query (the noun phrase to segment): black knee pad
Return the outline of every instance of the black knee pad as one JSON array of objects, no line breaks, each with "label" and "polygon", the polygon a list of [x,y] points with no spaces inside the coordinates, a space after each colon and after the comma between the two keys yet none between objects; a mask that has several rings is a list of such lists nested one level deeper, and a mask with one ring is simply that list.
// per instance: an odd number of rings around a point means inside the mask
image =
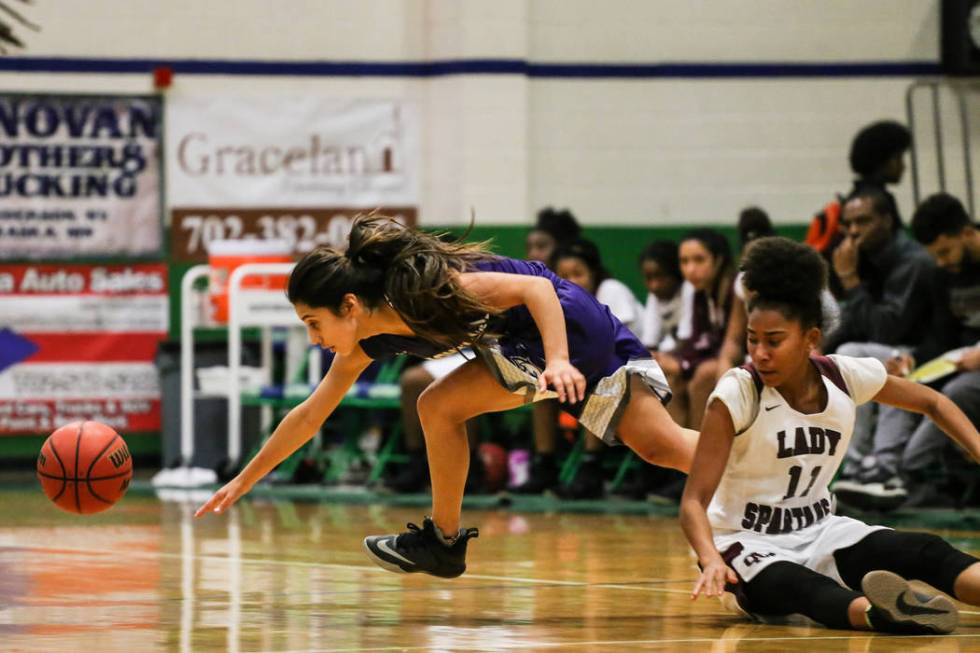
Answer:
[{"label": "black knee pad", "polygon": [[847,608],[860,594],[842,587],[832,579],[812,570],[790,562],[780,561],[770,565],[742,587],[743,596],[746,601],[745,609],[755,614],[781,616],[792,614],[802,614],[828,627],[840,629],[851,628]]},{"label": "black knee pad", "polygon": [[978,561],[978,559],[957,549],[938,536],[930,534],[923,534],[929,539],[924,544],[920,553],[921,567],[919,575],[914,577],[925,581],[949,595],[954,596],[954,586],[956,578],[967,568]]},{"label": "black knee pad", "polygon": [[953,584],[961,572],[978,560],[972,556],[957,550],[939,536],[928,533],[906,532],[887,530],[880,530],[872,533],[854,545],[838,551],[834,554],[840,576],[848,586],[856,590],[860,590],[862,577],[870,571],[882,569],[894,572],[907,579],[921,580],[948,594],[953,594]]}]

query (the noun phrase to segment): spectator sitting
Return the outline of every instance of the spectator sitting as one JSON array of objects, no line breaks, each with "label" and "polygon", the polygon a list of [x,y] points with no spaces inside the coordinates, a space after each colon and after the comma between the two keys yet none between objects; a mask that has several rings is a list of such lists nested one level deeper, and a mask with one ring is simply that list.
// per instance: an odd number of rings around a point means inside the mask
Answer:
[{"label": "spectator sitting", "polygon": [[560,210],[550,207],[545,207],[538,212],[535,225],[528,234],[526,238],[526,259],[544,262],[549,268],[554,269],[553,257],[557,248],[578,239],[581,234],[581,227],[573,214],[567,209]]},{"label": "spectator sitting", "polygon": [[[894,222],[896,231],[902,228],[902,221],[896,200],[887,187],[900,182],[905,170],[904,155],[911,145],[911,137],[907,128],[894,121],[880,121],[868,125],[861,129],[853,139],[849,154],[849,164],[856,177],[848,197],[852,197],[864,189],[879,190],[886,200],[888,212]],[[825,214],[830,223],[826,225],[829,241],[819,249],[829,263],[833,262],[833,253],[843,239],[843,231],[837,229],[838,223]],[[829,287],[835,297],[840,298],[845,292],[832,265],[830,265]],[[828,206],[826,211],[836,210],[836,215],[842,215],[844,199],[836,207]]]},{"label": "spectator sitting", "polygon": [[[846,236],[833,254],[833,267],[843,287],[841,324],[825,341],[825,351],[858,357],[869,356],[887,362],[900,351],[906,354],[927,343],[929,319],[933,309],[932,288],[936,268],[929,254],[900,229],[898,220],[891,213],[891,201],[881,189],[866,185],[845,200],[841,220]],[[852,442],[845,459],[841,480],[834,487],[841,500],[863,507],[884,507],[904,501],[906,493],[897,474],[900,458],[915,419],[910,413],[891,407],[882,407],[872,434],[871,415],[864,406],[859,411]]]},{"label": "spectator sitting", "polygon": [[[577,240],[560,247],[555,254],[555,271],[561,277],[578,285],[593,294],[599,302],[609,307],[611,313],[636,334],[639,330],[642,308],[630,289],[620,281],[611,277],[603,266],[597,246],[590,240]],[[585,438],[582,460],[574,479],[569,485],[558,490],[562,498],[575,499],[601,498],[604,492],[600,455],[606,445],[597,438]],[[556,442],[541,442],[540,433],[535,433],[535,447],[554,452]]]},{"label": "spectator sitting", "polygon": [[[685,282],[680,270],[677,242],[669,240],[657,240],[650,243],[642,252],[639,258],[639,267],[648,291],[640,328],[641,340],[650,351],[668,353],[677,348],[677,330],[680,320],[685,293],[692,298],[694,287]],[[617,494],[631,499],[674,502],[682,490],[686,475],[675,470],[642,464],[634,467],[616,490]],[[677,420],[673,401],[667,404],[667,411]]]},{"label": "spectator sitting", "polygon": [[744,209],[740,212],[737,227],[740,249],[740,253],[744,254],[747,245],[759,238],[777,235],[768,215],[762,208],[752,206]]},{"label": "spectator sitting", "polygon": [[[717,378],[720,379],[728,370],[745,363],[747,328],[747,317],[744,292],[741,282],[741,273],[736,278],[733,298],[724,339],[718,358]],[[777,235],[767,213],[758,207],[748,207],[740,213],[737,227],[740,246],[740,256],[743,256],[748,245],[757,239]]]},{"label": "spectator sitting", "polygon": [[733,300],[734,266],[729,245],[724,236],[716,230],[704,228],[691,231],[679,243],[680,266],[685,280],[695,289],[686,299],[678,332],[679,347],[673,352],[656,352],[654,356],[666,374],[673,393],[671,403],[678,402],[672,414],[679,423],[695,429],[699,428],[706,401],[716,382],[719,364],[718,358]]},{"label": "spectator sitting", "polygon": [[[557,400],[534,402],[532,410],[532,421],[536,453],[532,458],[527,480],[513,491],[518,494],[539,494],[557,489],[559,472],[554,448],[557,441],[559,408]],[[527,259],[539,261],[554,270],[554,254],[558,248],[579,238],[582,230],[574,215],[567,209],[558,209],[547,207],[539,211],[535,225],[528,234],[525,242]]]},{"label": "spectator sitting", "polygon": [[[926,199],[915,212],[911,225],[914,238],[925,247],[941,268],[937,285],[945,301],[937,307],[939,347],[945,351],[963,347],[967,348],[957,363],[957,374],[941,379],[941,392],[958,406],[975,425],[980,425],[980,230],[971,221],[963,206],[956,198],[944,193],[938,193]],[[942,475],[941,456],[947,441],[943,433],[935,423],[925,418],[911,435],[902,457],[902,474],[910,493],[905,506],[912,507],[946,505],[952,499],[941,492],[947,481]]]},{"label": "spectator sitting", "polygon": [[[639,266],[648,292],[640,325],[640,339],[652,351],[671,352],[677,347],[677,329],[680,320],[684,279],[680,269],[677,244],[669,240],[657,240],[650,243],[642,252],[639,259]],[[693,293],[693,287],[688,284],[688,292]]]}]

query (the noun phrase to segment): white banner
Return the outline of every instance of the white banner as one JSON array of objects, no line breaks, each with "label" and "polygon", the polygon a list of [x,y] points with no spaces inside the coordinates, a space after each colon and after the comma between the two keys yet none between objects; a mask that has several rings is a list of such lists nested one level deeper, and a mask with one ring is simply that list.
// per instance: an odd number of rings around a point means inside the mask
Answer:
[{"label": "white banner", "polygon": [[342,207],[417,206],[419,199],[420,140],[419,120],[413,106],[405,102],[367,99],[344,100],[312,97],[205,97],[174,94],[167,101],[168,200],[172,207]]},{"label": "white banner", "polygon": [[0,259],[160,255],[162,248],[162,231],[160,185],[160,98],[150,96],[0,95]]}]

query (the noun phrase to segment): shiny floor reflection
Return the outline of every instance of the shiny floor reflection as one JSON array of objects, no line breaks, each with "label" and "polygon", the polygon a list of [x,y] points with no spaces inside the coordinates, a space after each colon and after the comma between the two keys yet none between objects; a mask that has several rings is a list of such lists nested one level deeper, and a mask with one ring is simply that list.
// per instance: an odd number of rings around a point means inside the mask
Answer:
[{"label": "shiny floor reflection", "polygon": [[[244,502],[225,516],[193,521],[194,503],[130,496],[106,514],[82,518],[57,512],[38,491],[0,491],[0,651],[109,653],[117,651],[242,652],[273,651],[633,651],[980,651],[980,611],[967,606],[958,632],[946,637],[899,638],[813,628],[752,625],[725,611],[717,600],[689,601],[695,565],[675,519],[637,516],[469,512],[465,524],[479,527],[482,535],[471,543],[468,574],[453,581],[392,574],[370,564],[360,550],[363,535],[398,530],[421,517],[417,510],[353,505]],[[980,532],[940,532],[975,554],[980,546]]]}]

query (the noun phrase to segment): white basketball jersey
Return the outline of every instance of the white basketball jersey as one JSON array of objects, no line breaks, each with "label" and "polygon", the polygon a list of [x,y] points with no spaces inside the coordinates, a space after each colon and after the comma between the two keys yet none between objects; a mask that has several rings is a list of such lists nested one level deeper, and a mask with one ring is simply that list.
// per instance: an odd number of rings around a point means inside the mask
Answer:
[{"label": "white basketball jersey", "polygon": [[708,401],[720,399],[730,411],[736,434],[725,471],[708,509],[709,522],[716,531],[747,530],[767,534],[790,533],[813,525],[832,513],[833,504],[829,486],[848,447],[854,424],[856,406],[873,398],[886,382],[885,367],[877,359],[830,356],[811,358],[827,390],[827,404],[821,412],[805,415],[793,409],[774,388],[762,385],[751,369],[735,368],[722,377]]}]

